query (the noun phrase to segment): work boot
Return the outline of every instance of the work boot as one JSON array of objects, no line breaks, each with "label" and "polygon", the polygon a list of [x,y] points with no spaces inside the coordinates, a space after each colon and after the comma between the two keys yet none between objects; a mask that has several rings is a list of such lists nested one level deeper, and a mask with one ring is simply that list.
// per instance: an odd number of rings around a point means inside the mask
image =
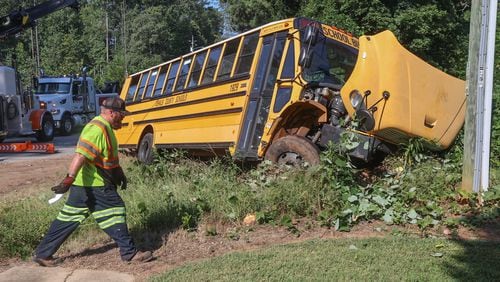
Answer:
[{"label": "work boot", "polygon": [[151,251],[147,251],[141,252],[143,251],[138,251],[130,261],[131,262],[148,262],[152,260],[154,258]]},{"label": "work boot", "polygon": [[33,261],[41,266],[46,267],[54,267],[58,265],[61,261],[60,259],[56,259],[51,256],[47,258],[43,259],[45,258],[35,257],[37,256],[33,257]]}]

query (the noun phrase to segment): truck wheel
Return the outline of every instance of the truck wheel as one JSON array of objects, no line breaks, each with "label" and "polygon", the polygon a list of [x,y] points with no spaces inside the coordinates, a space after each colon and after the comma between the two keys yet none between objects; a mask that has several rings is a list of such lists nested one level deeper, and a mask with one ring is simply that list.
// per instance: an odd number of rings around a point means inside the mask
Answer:
[{"label": "truck wheel", "polygon": [[36,139],[41,142],[44,142],[53,140],[54,136],[54,122],[52,116],[49,114],[45,114],[42,120],[41,128],[40,130],[36,132]]},{"label": "truck wheel", "polygon": [[64,115],[62,118],[61,122],[60,133],[61,135],[66,136],[71,135],[71,134],[73,130],[73,123],[70,116],[68,115]]},{"label": "truck wheel", "polygon": [[139,146],[137,154],[137,158],[139,162],[148,165],[152,163],[153,159],[153,134],[151,133],[146,133],[141,140],[139,144]]},{"label": "truck wheel", "polygon": [[310,140],[304,137],[294,135],[290,135],[279,139],[271,144],[265,155],[265,159],[272,161],[273,163],[297,166],[307,163],[312,166],[316,166],[320,163],[319,150],[317,146],[313,144]]}]

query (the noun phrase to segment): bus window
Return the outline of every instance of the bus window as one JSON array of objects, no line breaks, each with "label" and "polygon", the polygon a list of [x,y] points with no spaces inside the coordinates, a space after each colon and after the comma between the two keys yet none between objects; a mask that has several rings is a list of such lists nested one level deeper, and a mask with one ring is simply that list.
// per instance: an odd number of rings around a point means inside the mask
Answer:
[{"label": "bus window", "polygon": [[138,89],[136,97],[135,97],[134,101],[140,101],[142,98],[142,94],[143,96],[144,89],[148,80],[148,79],[150,72],[144,72],[146,73],[142,73],[140,85]]},{"label": "bus window", "polygon": [[173,63],[171,67],[168,75],[167,82],[165,90],[165,94],[167,95],[172,93],[173,87],[177,73],[179,65],[180,62],[178,61],[174,63]]},{"label": "bus window", "polygon": [[240,74],[248,73],[252,64],[255,52],[259,37],[258,38],[258,33],[252,33],[254,34],[247,35],[244,40],[242,50],[239,56],[236,68],[235,75]]},{"label": "bus window", "polygon": [[161,66],[157,81],[153,95],[153,97],[156,97],[161,95],[161,91],[163,87],[165,82],[166,76],[168,69],[168,65],[164,65],[162,66]]},{"label": "bus window", "polygon": [[156,70],[152,70],[151,73],[148,84],[146,87],[144,98],[145,99],[151,98],[151,96],[153,92],[154,83],[155,83],[158,72],[157,68]]},{"label": "bus window", "polygon": [[125,100],[126,102],[130,102],[133,100],[135,92],[136,92],[138,82],[139,82],[140,75],[136,75],[131,77],[131,81],[128,90]]},{"label": "bus window", "polygon": [[192,60],[192,56],[188,58],[185,58],[182,63],[182,67],[181,67],[178,79],[176,84],[175,91],[176,91],[184,89],[188,73],[189,72]]},{"label": "bus window", "polygon": [[289,101],[291,97],[292,88],[288,87],[280,87],[277,92],[277,93],[273,109],[273,112],[276,113],[280,112],[283,108]]},{"label": "bus window", "polygon": [[281,73],[281,79],[285,79],[294,78],[295,74],[294,71],[295,67],[294,56],[294,42],[289,40],[289,44],[282,72]]},{"label": "bus window", "polygon": [[221,50],[221,46],[217,46],[210,50],[209,58],[204,71],[202,83],[203,84],[207,83],[212,82],[214,77],[218,61],[220,56]]},{"label": "bus window", "polygon": [[219,69],[217,79],[215,80],[220,80],[222,79],[229,78],[231,73],[236,54],[241,38],[237,38],[237,39],[227,42],[226,45],[223,56],[222,57],[221,65]]},{"label": "bus window", "polygon": [[194,62],[193,68],[191,72],[191,76],[189,80],[188,87],[193,87],[198,85],[199,80],[202,68],[205,61],[206,54],[207,52],[206,51],[201,53],[197,54]]}]

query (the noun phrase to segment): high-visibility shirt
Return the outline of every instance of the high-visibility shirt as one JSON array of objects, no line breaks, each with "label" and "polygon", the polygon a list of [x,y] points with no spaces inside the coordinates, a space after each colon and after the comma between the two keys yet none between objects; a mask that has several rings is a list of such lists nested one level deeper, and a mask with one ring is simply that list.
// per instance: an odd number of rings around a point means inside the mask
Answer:
[{"label": "high-visibility shirt", "polygon": [[114,168],[119,167],[118,152],[118,145],[116,137],[110,123],[100,116],[97,116],[84,127],[80,136],[76,149],[76,153],[83,155],[86,159],[83,166],[79,171],[75,177],[74,185],[81,186],[92,187],[105,186],[105,181],[102,175],[98,172],[98,168],[110,172]]}]

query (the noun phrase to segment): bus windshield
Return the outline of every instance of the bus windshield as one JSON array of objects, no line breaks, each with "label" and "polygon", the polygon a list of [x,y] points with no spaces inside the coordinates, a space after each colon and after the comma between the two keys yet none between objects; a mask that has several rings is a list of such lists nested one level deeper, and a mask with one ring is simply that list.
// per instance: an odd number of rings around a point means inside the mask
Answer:
[{"label": "bus windshield", "polygon": [[304,79],[309,82],[322,82],[335,84],[341,86],[347,81],[352,72],[357,59],[358,50],[354,48],[344,45],[334,40],[328,38],[324,38],[311,47],[312,51],[311,62],[309,67],[304,69],[303,74]]},{"label": "bus windshield", "polygon": [[36,90],[35,94],[59,94],[70,93],[70,83],[39,83]]}]

